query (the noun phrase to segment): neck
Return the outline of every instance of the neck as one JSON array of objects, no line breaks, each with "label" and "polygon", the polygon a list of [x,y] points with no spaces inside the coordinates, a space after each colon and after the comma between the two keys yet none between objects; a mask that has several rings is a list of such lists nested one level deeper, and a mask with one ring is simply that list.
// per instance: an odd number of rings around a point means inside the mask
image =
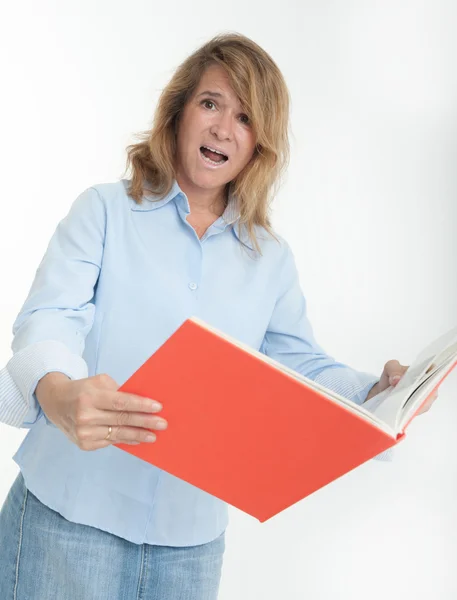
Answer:
[{"label": "neck", "polygon": [[184,179],[177,176],[176,180],[180,188],[185,194],[188,200],[191,212],[194,214],[208,214],[220,216],[225,211],[226,201],[225,186],[217,189],[197,189],[189,182]]}]

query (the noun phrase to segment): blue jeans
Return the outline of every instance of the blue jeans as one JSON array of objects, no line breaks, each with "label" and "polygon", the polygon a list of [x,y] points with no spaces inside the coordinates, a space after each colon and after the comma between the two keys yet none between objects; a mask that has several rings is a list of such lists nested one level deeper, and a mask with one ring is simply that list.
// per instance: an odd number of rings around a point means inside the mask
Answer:
[{"label": "blue jeans", "polygon": [[174,547],[133,544],[121,538],[95,528],[70,522],[43,504],[27,490],[21,473],[14,482],[0,513],[0,600],[217,600],[225,543],[224,533],[211,543],[188,547]]}]

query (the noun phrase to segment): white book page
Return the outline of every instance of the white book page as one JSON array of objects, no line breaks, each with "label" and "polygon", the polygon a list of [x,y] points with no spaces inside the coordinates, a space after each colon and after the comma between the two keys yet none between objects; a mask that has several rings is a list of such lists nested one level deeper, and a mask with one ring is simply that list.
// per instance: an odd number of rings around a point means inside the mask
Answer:
[{"label": "white book page", "polygon": [[[445,368],[452,365],[457,357],[457,327],[436,340],[420,353],[395,387],[391,387],[372,398],[363,405],[394,429],[397,433],[401,432],[402,424],[408,421],[408,416],[415,411],[427,394],[427,390],[431,389],[442,375]],[[421,384],[424,384],[418,393],[416,392]],[[408,402],[414,395],[414,402]]]},{"label": "white book page", "polygon": [[432,374],[424,379],[424,380],[403,405],[401,412],[398,418],[397,428],[402,432],[406,425],[425,400],[430,394],[440,379],[442,379],[452,368],[457,359],[457,355],[453,355],[439,367],[433,370]]}]

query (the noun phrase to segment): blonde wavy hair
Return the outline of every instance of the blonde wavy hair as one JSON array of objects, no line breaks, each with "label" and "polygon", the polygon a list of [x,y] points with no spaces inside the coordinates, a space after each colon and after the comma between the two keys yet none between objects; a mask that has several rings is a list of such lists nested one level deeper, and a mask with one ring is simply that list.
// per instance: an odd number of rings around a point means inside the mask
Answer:
[{"label": "blonde wavy hair", "polygon": [[236,33],[219,34],[191,54],[176,70],[168,84],[161,93],[150,130],[138,134],[139,142],[127,146],[127,171],[131,170],[130,196],[138,203],[142,203],[145,181],[154,193],[163,196],[169,192],[175,178],[176,126],[185,105],[196,89],[205,70],[213,64],[223,67],[228,75],[230,83],[250,121],[255,134],[256,148],[251,161],[235,179],[227,184],[227,193],[233,193],[237,199],[240,214],[239,226],[246,226],[248,235],[255,248],[260,251],[255,231],[256,226],[260,226],[274,236],[269,217],[271,202],[277,190],[289,161],[289,93],[281,71],[266,51],[247,37]]}]

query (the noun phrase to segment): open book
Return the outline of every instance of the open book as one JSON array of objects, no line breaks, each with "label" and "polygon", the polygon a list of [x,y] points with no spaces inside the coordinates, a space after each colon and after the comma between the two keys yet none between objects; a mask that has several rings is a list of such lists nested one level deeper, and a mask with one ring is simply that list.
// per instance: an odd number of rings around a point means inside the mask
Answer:
[{"label": "open book", "polygon": [[174,475],[263,521],[271,517],[402,440],[407,426],[426,400],[437,388],[457,363],[457,327],[422,351],[395,388],[390,388],[360,406],[228,336],[195,317],[185,321],[167,341],[121,386],[120,390],[159,400],[164,405],[161,415],[169,421],[168,430],[156,432],[156,443],[136,445],[116,444],[117,447]]},{"label": "open book", "polygon": [[371,412],[373,416],[390,427],[393,434],[399,435],[403,433],[420,408],[455,366],[457,362],[457,326],[436,340],[421,352],[412,363],[402,378],[395,387],[391,387],[365,402],[363,406]]}]

